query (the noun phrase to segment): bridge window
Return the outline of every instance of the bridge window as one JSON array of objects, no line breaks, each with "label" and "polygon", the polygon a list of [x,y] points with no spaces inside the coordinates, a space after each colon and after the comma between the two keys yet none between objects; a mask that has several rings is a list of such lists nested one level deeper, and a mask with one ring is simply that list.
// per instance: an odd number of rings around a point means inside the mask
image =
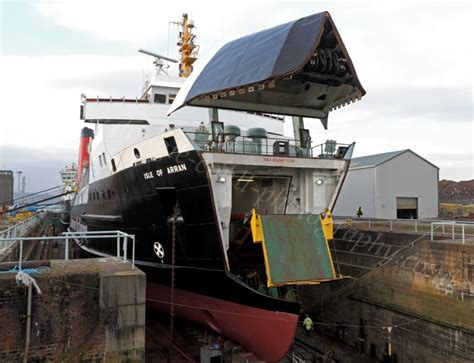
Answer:
[{"label": "bridge window", "polygon": [[172,104],[176,96],[176,94],[169,94],[168,101],[169,104]]},{"label": "bridge window", "polygon": [[101,167],[103,166],[102,161],[102,157],[103,156],[99,155],[99,163]]},{"label": "bridge window", "polygon": [[166,103],[166,95],[162,94],[154,94],[154,103],[158,103],[162,104]]},{"label": "bridge window", "polygon": [[178,153],[178,149],[174,136],[170,136],[172,137],[164,138],[164,139],[167,150],[170,155],[173,154]]}]

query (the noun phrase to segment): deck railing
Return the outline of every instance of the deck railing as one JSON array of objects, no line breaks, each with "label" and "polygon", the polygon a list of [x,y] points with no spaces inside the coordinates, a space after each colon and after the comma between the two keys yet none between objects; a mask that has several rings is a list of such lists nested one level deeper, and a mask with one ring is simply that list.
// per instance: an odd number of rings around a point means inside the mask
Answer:
[{"label": "deck railing", "polygon": [[350,145],[338,143],[332,140],[328,140],[324,143],[312,147],[310,141],[305,146],[301,146],[300,143],[293,139],[282,137],[258,137],[213,135],[207,132],[195,132],[185,131],[189,138],[195,143],[199,150],[206,151],[255,155],[286,156],[294,157],[342,159]]}]

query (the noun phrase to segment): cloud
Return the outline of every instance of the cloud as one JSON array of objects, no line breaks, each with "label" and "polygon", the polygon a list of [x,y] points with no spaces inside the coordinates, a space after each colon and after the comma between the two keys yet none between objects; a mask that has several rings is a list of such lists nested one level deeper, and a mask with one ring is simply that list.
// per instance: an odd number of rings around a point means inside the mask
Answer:
[{"label": "cloud", "polygon": [[[33,147],[27,147],[23,145],[22,147],[12,146],[2,146],[0,149],[0,169],[4,170],[23,171],[22,177],[26,177],[26,192],[34,192],[61,185],[59,171],[67,165],[71,165],[72,161],[77,163],[77,150],[70,148],[59,148],[52,146],[50,148],[39,150]],[[17,184],[17,180],[15,180],[14,187],[16,192]]]},{"label": "cloud", "polygon": [[63,55],[61,56],[31,57],[5,56],[0,57],[0,74],[2,81],[0,89],[0,98],[7,101],[2,103],[2,114],[0,140],[2,147],[8,145],[24,145],[44,149],[51,146],[66,147],[77,144],[82,123],[79,118],[80,97],[82,93],[92,96],[104,96],[117,95],[116,91],[121,91],[119,96],[139,96],[144,58],[138,57],[117,57],[86,55]]},{"label": "cloud", "polygon": [[372,90],[366,97],[364,107],[369,112],[381,118],[403,118],[407,117],[414,118],[418,117],[432,120],[434,122],[448,120],[451,122],[472,122],[472,85],[465,82],[456,86],[432,86],[402,85],[386,85],[386,87],[378,87]]},{"label": "cloud", "polygon": [[[85,34],[80,44],[72,41],[68,43],[68,55],[57,54],[30,56],[0,55],[0,96],[2,100],[2,118],[0,122],[0,151],[9,164],[19,160],[18,155],[27,156],[22,153],[3,153],[4,148],[28,148],[42,155],[52,149],[70,150],[75,153],[82,124],[79,120],[80,95],[139,97],[144,71],[153,73],[152,58],[134,53],[141,47],[166,54],[169,47],[171,56],[176,56],[176,26],[169,26],[169,20],[179,20],[182,11],[187,11],[197,24],[198,43],[201,47],[200,58],[217,45],[237,37],[323,10],[330,11],[356,67],[360,80],[368,93],[361,101],[331,113],[329,119],[329,131],[323,131],[318,120],[308,120],[315,143],[334,138],[340,142],[357,141],[356,156],[407,148],[411,148],[441,167],[441,174],[450,179],[466,178],[473,168],[455,155],[473,155],[472,122],[472,47],[468,34],[472,34],[472,6],[470,2],[454,1],[448,3],[415,1],[380,2],[340,1],[322,2],[306,1],[218,2],[175,1],[171,7],[157,1],[86,1],[48,1],[24,2],[34,8],[33,14],[42,18],[36,24],[54,24],[54,31]],[[21,24],[29,33],[34,32],[36,42],[48,44],[51,33],[29,28],[28,21]],[[114,47],[129,50],[129,56],[112,56]],[[2,38],[15,42],[15,32],[2,33]],[[452,155],[450,162],[439,159],[438,154]],[[96,54],[85,55],[84,49],[94,48]],[[102,49],[99,44],[110,44]]]}]

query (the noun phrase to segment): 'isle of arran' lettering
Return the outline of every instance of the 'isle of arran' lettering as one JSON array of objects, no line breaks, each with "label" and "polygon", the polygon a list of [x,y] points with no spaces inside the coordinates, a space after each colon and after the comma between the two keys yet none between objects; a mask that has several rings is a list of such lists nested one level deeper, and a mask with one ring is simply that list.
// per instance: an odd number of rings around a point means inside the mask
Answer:
[{"label": "'isle of arran' lettering", "polygon": [[185,164],[178,164],[180,165],[176,165],[167,167],[167,172],[168,174],[172,174],[174,173],[186,171],[187,169]]}]

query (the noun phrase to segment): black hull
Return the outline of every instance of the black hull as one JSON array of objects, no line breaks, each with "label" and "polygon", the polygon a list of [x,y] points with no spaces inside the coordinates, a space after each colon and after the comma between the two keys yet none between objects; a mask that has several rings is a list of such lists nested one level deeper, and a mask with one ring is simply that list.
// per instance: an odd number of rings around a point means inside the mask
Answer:
[{"label": "black hull", "polygon": [[[172,223],[175,205],[179,206],[176,221],[175,245],[176,249],[175,288],[256,308],[293,314],[299,314],[300,304],[262,294],[246,285],[226,269],[224,260],[226,251],[223,250],[207,171],[200,155],[194,151],[141,164],[118,172],[111,176],[89,185],[89,203],[73,206],[71,216],[73,229],[86,226],[89,231],[98,230],[119,230],[136,235],[136,263],[146,274],[149,282],[170,286],[171,270]],[[82,247],[96,255],[116,255],[116,240],[87,241]],[[154,253],[153,245],[157,240],[164,246],[165,256],[161,259]],[[177,165],[183,165],[182,171],[166,174],[167,169]],[[159,177],[157,170],[166,171]]]},{"label": "black hull", "polygon": [[62,200],[60,204],[61,208],[60,217],[61,223],[65,226],[69,226],[70,222],[71,210],[71,201],[69,200]]}]

